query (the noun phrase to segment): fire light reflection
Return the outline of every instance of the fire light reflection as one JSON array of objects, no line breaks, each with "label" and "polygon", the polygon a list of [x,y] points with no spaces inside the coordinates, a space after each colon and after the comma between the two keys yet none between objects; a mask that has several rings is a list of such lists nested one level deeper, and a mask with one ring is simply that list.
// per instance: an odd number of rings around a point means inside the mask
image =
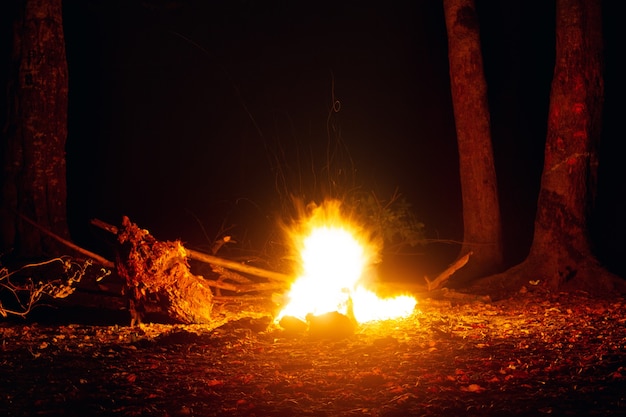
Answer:
[{"label": "fire light reflection", "polygon": [[314,210],[312,214],[300,227],[290,231],[302,268],[300,273],[287,295],[289,301],[276,318],[277,323],[282,317],[291,316],[304,320],[308,314],[318,315],[335,311],[355,319],[359,323],[405,317],[412,313],[417,302],[413,297],[405,295],[389,298],[381,298],[373,292],[365,288],[368,274],[372,272],[372,266],[379,257],[380,245],[375,244],[362,229],[353,224],[342,216],[339,201],[328,201]]}]

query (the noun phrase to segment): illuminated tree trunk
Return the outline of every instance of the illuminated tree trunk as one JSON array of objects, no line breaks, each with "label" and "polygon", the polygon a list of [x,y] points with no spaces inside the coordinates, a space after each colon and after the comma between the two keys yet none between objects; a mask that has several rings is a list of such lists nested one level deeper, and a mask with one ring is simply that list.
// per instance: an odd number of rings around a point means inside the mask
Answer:
[{"label": "illuminated tree trunk", "polygon": [[593,203],[598,163],[597,153],[601,127],[604,88],[602,72],[602,54],[603,50],[601,6],[600,0],[556,0],[556,60],[551,90],[544,164],[535,222],[534,238],[529,255],[525,261],[500,275],[489,279],[494,288],[518,289],[532,281],[551,289],[579,289],[594,293],[625,291],[625,281],[603,269],[591,252],[588,230],[588,215]]},{"label": "illuminated tree trunk", "polygon": [[464,235],[460,256],[473,252],[467,265],[455,275],[454,280],[458,283],[497,272],[502,267],[502,238],[500,214],[495,168],[492,149],[486,81],[484,75],[478,21],[473,0],[443,0],[448,39],[448,48],[452,97],[457,136],[463,209]]},{"label": "illuminated tree trunk", "polygon": [[597,263],[591,254],[588,231],[588,214],[594,199],[598,162],[597,154],[600,135],[604,92],[602,54],[603,48],[601,6],[600,0],[557,0],[556,40],[556,61],[551,91],[544,165],[535,223],[534,238],[528,260],[542,271],[543,278],[554,288],[559,288],[571,281],[581,281],[580,284],[593,286],[600,277]]},{"label": "illuminated tree trunk", "polygon": [[66,210],[66,177],[65,144],[67,135],[68,77],[62,21],[62,0],[22,0],[16,8],[19,15],[14,26],[13,59],[14,67],[8,95],[10,112],[5,135],[3,154],[2,200],[0,206],[2,216],[1,231],[3,252],[12,249],[18,257],[35,257],[58,254],[59,250],[56,243],[19,218],[18,213],[28,217],[47,229],[62,237],[68,237]]}]

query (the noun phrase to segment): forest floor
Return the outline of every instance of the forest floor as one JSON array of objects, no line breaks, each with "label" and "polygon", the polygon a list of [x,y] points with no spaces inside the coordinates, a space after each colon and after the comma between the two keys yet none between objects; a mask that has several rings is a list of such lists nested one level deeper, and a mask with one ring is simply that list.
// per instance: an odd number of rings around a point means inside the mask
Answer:
[{"label": "forest floor", "polygon": [[313,337],[307,333],[288,333],[272,322],[270,308],[262,303],[237,301],[214,306],[215,325],[182,325],[148,324],[131,327],[121,322],[104,324],[103,315],[92,321],[84,312],[65,313],[63,320],[53,320],[52,309],[35,320],[7,320],[0,323],[0,415],[9,416],[401,416],[626,416],[626,302],[622,299],[592,299],[583,294],[548,293],[537,290],[496,302],[461,303],[421,299],[411,318],[362,325],[349,337]]}]

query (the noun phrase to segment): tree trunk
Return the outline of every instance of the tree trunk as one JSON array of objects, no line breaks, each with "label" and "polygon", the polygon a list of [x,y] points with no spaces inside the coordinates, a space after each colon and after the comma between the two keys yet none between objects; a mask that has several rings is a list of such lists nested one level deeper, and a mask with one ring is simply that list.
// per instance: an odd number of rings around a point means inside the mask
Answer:
[{"label": "tree trunk", "polygon": [[624,291],[626,282],[602,268],[591,252],[588,231],[588,215],[593,203],[598,164],[597,151],[600,136],[604,89],[603,80],[601,6],[600,0],[556,0],[556,60],[551,90],[544,164],[535,222],[534,238],[529,255],[524,262],[501,275],[490,278],[491,283],[502,289],[518,289],[532,280],[550,290],[579,289],[595,294],[604,294]]},{"label": "tree trunk", "polygon": [[19,16],[14,27],[13,56],[14,69],[8,95],[10,112],[5,133],[2,190],[0,209],[2,213],[2,251],[12,249],[17,257],[38,257],[58,254],[60,250],[58,243],[27,223],[20,220],[16,213],[20,213],[61,237],[69,237],[66,214],[66,174],[65,145],[67,134],[68,77],[62,21],[62,0],[22,0],[17,8]]},{"label": "tree trunk", "polygon": [[544,270],[544,278],[552,288],[558,288],[571,280],[591,280],[588,284],[593,285],[593,278],[586,273],[580,274],[581,268],[596,267],[597,263],[591,254],[588,232],[588,214],[594,200],[598,162],[597,154],[600,135],[604,90],[602,71],[602,51],[601,2],[597,0],[558,0],[557,5],[556,38],[556,61],[551,90],[544,164],[535,225],[534,238],[528,260]]},{"label": "tree trunk", "polygon": [[457,283],[464,283],[475,278],[498,272],[503,263],[501,222],[495,168],[491,141],[490,124],[486,83],[484,75],[478,21],[473,0],[444,0],[444,9],[448,38],[448,49],[452,98],[458,145],[463,210],[464,232],[463,243],[459,257],[474,252],[468,264],[452,278]]}]

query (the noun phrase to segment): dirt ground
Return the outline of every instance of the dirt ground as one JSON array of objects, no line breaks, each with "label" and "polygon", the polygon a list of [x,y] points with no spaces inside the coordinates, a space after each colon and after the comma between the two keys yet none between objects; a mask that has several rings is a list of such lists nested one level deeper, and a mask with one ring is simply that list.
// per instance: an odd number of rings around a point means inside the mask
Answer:
[{"label": "dirt ground", "polygon": [[234,301],[215,306],[216,325],[181,325],[147,324],[129,328],[121,317],[102,318],[106,312],[66,312],[61,321],[42,313],[37,320],[0,322],[0,415],[7,416],[442,416],[609,416],[626,415],[626,327],[625,300],[592,300],[583,294],[528,293],[494,303],[458,303],[421,299],[411,318],[361,325],[350,335],[311,336],[308,332],[287,332],[272,323],[269,310],[257,302]]}]

